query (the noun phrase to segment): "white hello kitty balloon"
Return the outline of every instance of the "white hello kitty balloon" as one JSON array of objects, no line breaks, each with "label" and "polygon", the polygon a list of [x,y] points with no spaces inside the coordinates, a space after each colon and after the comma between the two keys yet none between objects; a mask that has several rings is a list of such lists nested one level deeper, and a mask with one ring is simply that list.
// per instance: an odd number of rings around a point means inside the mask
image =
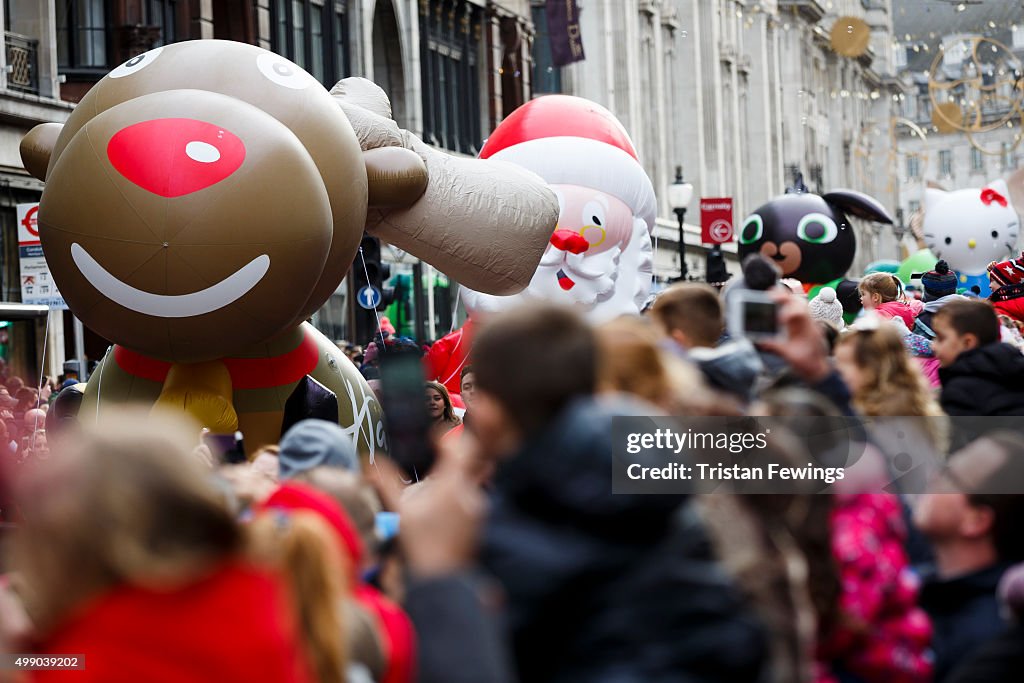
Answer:
[{"label": "white hello kitty balloon", "polygon": [[923,232],[928,247],[937,258],[946,260],[958,274],[959,287],[969,289],[975,285],[979,287],[981,296],[989,296],[990,290],[986,269],[990,262],[1003,260],[1009,255],[1015,254],[1020,227],[1020,219],[1010,197],[1010,190],[1005,180],[998,179],[981,188],[972,188],[948,192],[930,187],[925,190]]}]

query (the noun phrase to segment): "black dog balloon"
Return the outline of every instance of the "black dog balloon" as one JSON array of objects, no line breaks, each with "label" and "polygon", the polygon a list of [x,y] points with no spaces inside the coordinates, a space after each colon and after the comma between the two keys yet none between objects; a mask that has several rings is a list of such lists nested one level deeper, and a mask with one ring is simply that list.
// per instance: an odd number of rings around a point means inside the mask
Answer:
[{"label": "black dog balloon", "polygon": [[[883,206],[871,196],[852,190],[838,189],[820,196],[809,192],[798,173],[794,188],[758,208],[746,218],[739,232],[738,252],[741,261],[749,254],[758,252],[776,262],[784,277],[800,280],[807,289],[816,284],[832,283],[844,276],[852,264],[856,249],[855,233],[847,215],[878,223],[893,224],[893,219]],[[844,280],[834,284],[846,311],[852,313],[860,308],[855,282]]]}]

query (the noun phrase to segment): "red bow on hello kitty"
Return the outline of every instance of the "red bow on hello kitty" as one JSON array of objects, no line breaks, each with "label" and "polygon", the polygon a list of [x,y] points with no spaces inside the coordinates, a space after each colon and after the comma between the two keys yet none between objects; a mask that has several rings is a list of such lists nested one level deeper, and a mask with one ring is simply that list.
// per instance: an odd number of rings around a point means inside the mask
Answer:
[{"label": "red bow on hello kitty", "polygon": [[994,200],[1003,207],[1007,207],[1008,203],[1007,199],[991,188],[986,188],[981,190],[981,202],[987,206],[992,204]]}]

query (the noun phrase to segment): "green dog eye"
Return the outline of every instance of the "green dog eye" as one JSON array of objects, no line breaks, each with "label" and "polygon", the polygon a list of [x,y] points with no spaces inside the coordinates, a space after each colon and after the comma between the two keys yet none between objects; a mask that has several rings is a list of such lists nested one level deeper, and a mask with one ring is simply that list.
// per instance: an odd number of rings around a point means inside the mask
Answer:
[{"label": "green dog eye", "polygon": [[831,242],[838,236],[838,229],[835,223],[831,218],[820,213],[812,213],[803,217],[798,226],[797,235],[800,239],[813,244],[822,244]]},{"label": "green dog eye", "polygon": [[745,222],[740,232],[739,239],[740,244],[746,245],[751,244],[761,239],[763,235],[763,219],[757,214],[752,214]]}]

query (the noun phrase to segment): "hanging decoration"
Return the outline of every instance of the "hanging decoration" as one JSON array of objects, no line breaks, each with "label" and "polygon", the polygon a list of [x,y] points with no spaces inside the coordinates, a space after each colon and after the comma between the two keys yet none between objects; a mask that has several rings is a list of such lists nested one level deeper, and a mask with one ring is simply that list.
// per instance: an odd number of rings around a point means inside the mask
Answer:
[{"label": "hanging decoration", "polygon": [[1006,140],[1001,137],[999,145],[994,147],[984,134],[1005,128],[1018,130],[1010,142],[1010,150],[1014,149],[1022,142],[1021,123],[1024,113],[1024,91],[1021,86],[1024,75],[1024,65],[1009,47],[993,38],[976,35],[953,37],[944,41],[932,63],[928,76],[928,92],[932,107],[932,124],[942,133],[963,133],[974,148],[985,154],[992,155],[1005,154],[1008,150],[1002,143]]},{"label": "hanging decoration", "polygon": [[833,51],[842,56],[850,58],[858,58],[865,54],[868,50],[871,34],[870,28],[864,20],[858,17],[844,16],[836,19],[830,34],[830,41]]}]

